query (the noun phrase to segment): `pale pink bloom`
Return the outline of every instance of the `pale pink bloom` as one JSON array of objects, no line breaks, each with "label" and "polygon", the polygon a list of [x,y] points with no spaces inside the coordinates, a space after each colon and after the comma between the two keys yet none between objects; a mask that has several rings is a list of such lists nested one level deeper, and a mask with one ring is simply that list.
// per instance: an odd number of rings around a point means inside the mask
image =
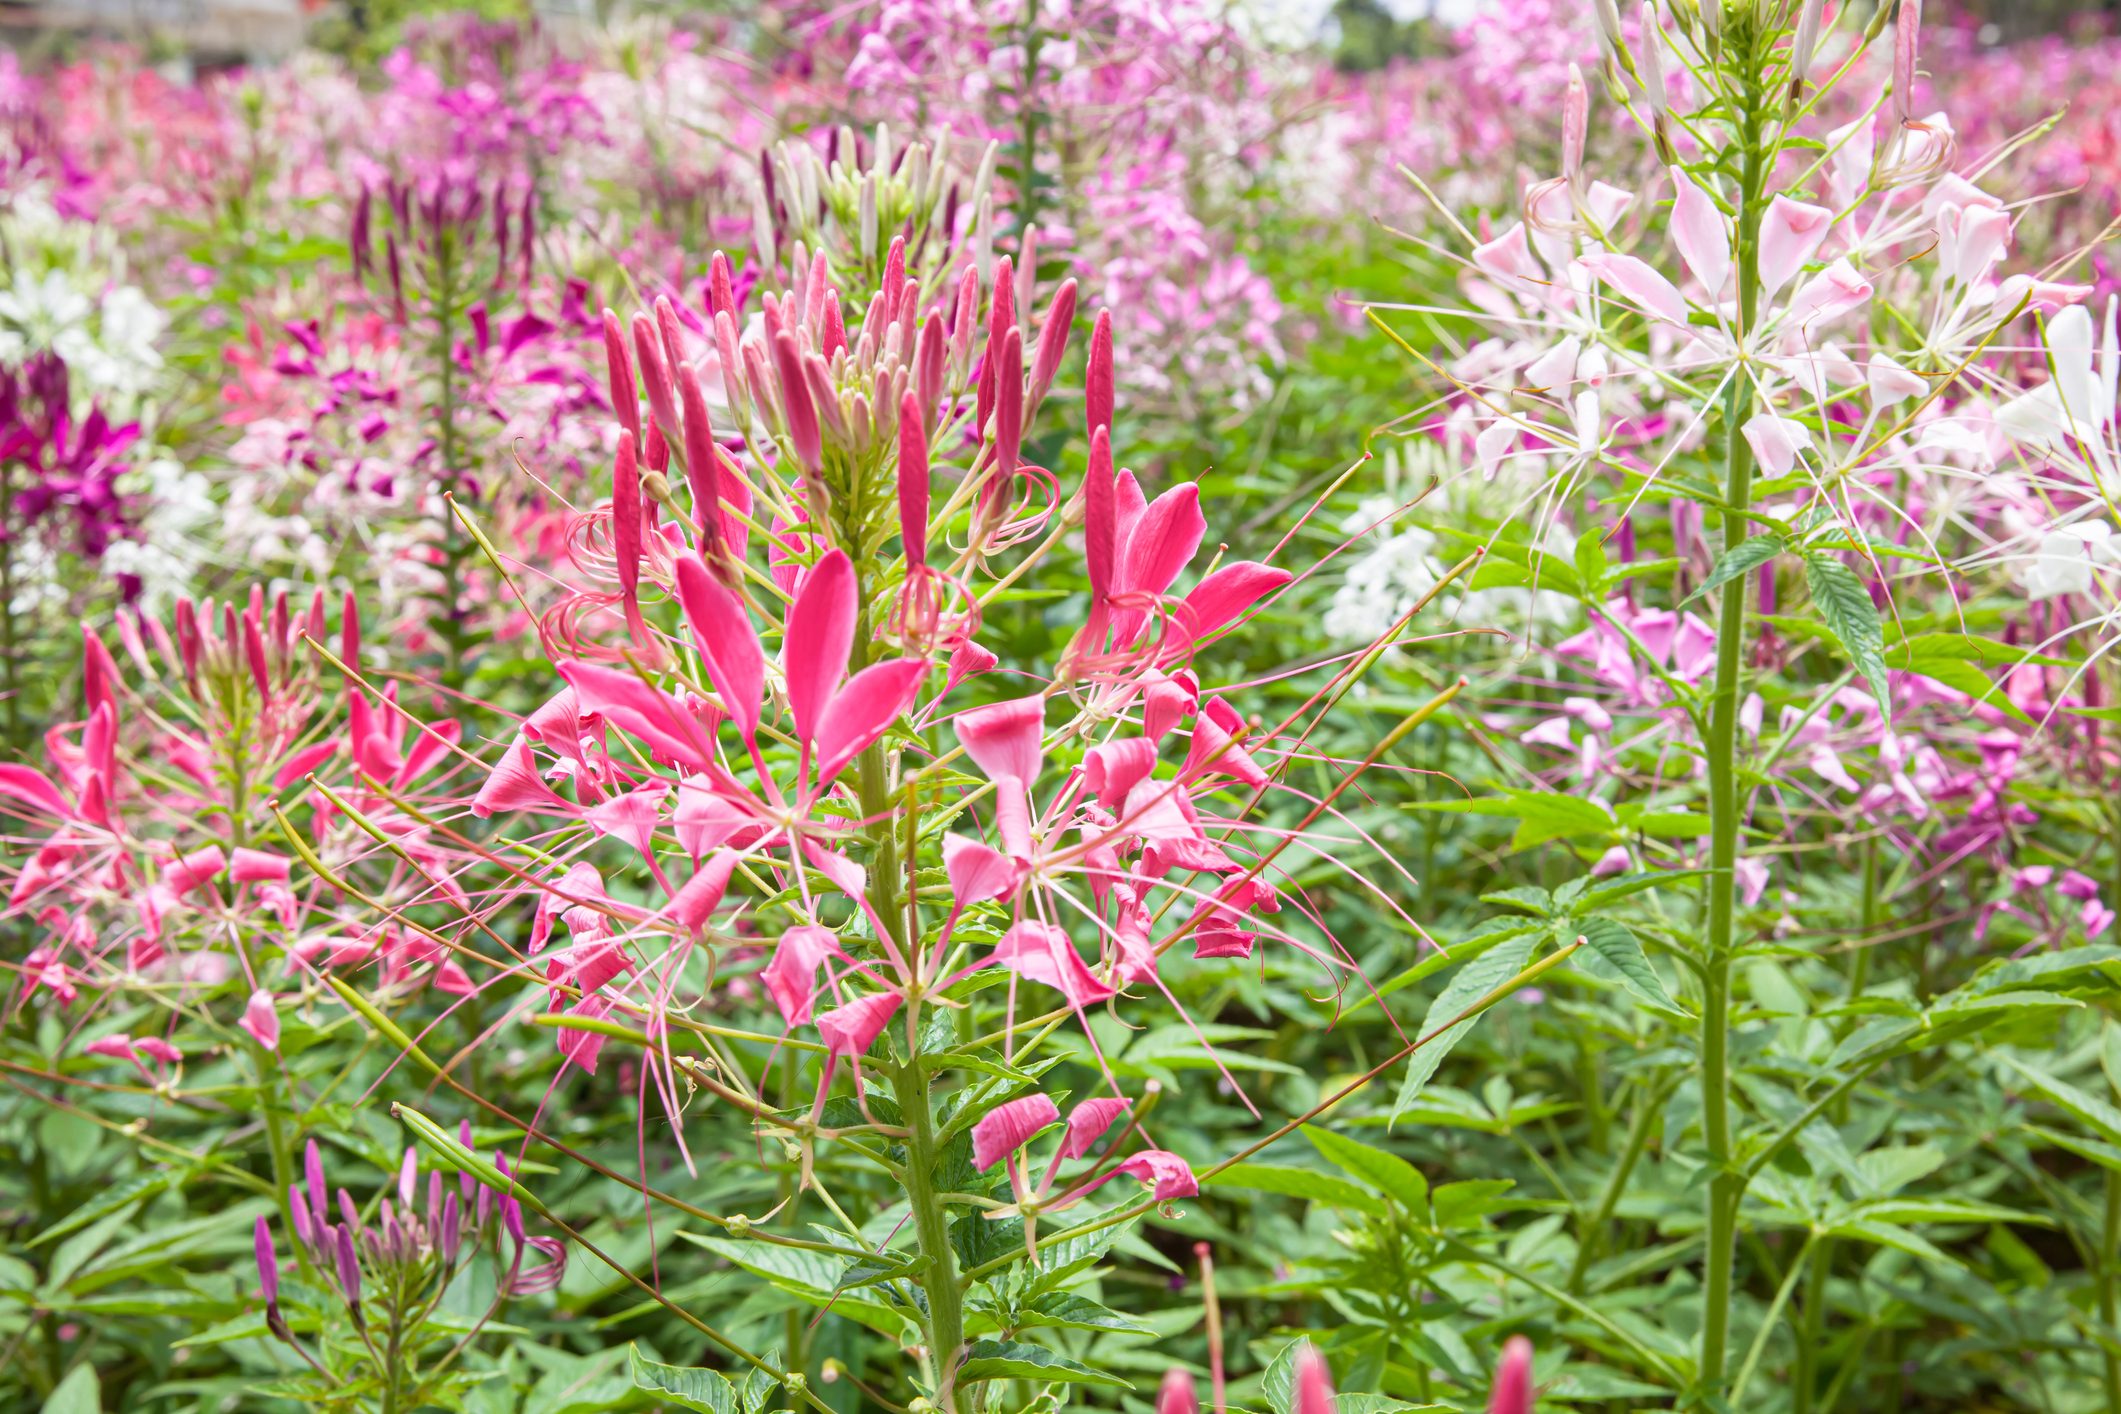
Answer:
[{"label": "pale pink bloom", "polygon": [[1834,214],[1826,208],[1778,195],[1772,201],[1761,225],[1759,275],[1764,295],[1771,297],[1802,269],[1816,252],[1830,230]]},{"label": "pale pink bloom", "polygon": [[1799,453],[1812,445],[1809,429],[1797,420],[1762,411],[1751,418],[1740,430],[1763,468],[1773,476],[1787,475],[1797,466]]},{"label": "pale pink bloom", "polygon": [[1785,337],[1793,353],[1809,342],[1807,331],[1810,327],[1830,321],[1858,307],[1871,297],[1872,287],[1846,258],[1834,262],[1802,284],[1791,296],[1784,312],[1790,328]]},{"label": "pale pink bloom", "polygon": [[978,1172],[986,1172],[1004,1158],[1020,1149],[1042,1130],[1060,1119],[1059,1111],[1050,1098],[1041,1093],[1033,1093],[997,1106],[975,1123],[972,1133],[973,1163]]},{"label": "pale pink bloom", "polygon": [[1729,222],[1710,195],[1682,170],[1674,167],[1672,174],[1676,191],[1671,234],[1683,260],[1712,301],[1721,295],[1728,281],[1732,262],[1732,243]]},{"label": "pale pink bloom", "polygon": [[1609,848],[1594,864],[1591,871],[1592,876],[1602,878],[1625,873],[1633,868],[1633,860],[1627,846],[1616,845]]},{"label": "pale pink bloom", "polygon": [[1733,871],[1742,901],[1748,907],[1757,904],[1764,893],[1769,877],[1767,865],[1757,857],[1743,856],[1736,860]]},{"label": "pale pink bloom", "polygon": [[1929,390],[1929,381],[1911,372],[1887,354],[1880,352],[1872,355],[1866,366],[1867,383],[1874,407],[1891,406],[1910,397],[1925,396]]},{"label": "pale pink bloom", "polygon": [[1595,251],[1579,257],[1579,263],[1618,293],[1650,315],[1676,325],[1684,326],[1687,321],[1687,305],[1685,299],[1669,280],[1640,258],[1609,252]]}]

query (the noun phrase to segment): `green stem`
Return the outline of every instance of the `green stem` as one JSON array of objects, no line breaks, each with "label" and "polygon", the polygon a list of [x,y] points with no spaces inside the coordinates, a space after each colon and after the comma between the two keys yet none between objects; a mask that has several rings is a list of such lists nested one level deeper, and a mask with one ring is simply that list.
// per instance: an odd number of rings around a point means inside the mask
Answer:
[{"label": "green stem", "polygon": [[[1738,1204],[1744,1182],[1733,1166],[1729,1050],[1735,880],[1742,815],[1737,766],[1737,725],[1740,675],[1746,656],[1746,594],[1752,575],[1740,575],[1725,587],[1719,607],[1716,668],[1706,747],[1711,832],[1705,949],[1701,1073],[1704,1139],[1710,1178],[1707,1191],[1703,1313],[1698,1375],[1703,1402],[1713,1407],[1723,1404]],[[1740,305],[1737,334],[1744,341],[1754,336],[1759,304],[1759,238],[1764,181],[1762,112],[1765,101],[1757,63],[1741,63],[1748,79],[1742,123],[1743,176],[1738,208],[1736,248]],[[1732,378],[1725,420],[1727,450],[1723,544],[1726,554],[1747,537],[1754,465],[1750,445],[1740,431],[1754,406],[1752,377],[1741,367]]]},{"label": "green stem", "polygon": [[1830,1277],[1833,1238],[1821,1234],[1812,1242],[1804,1282],[1801,1324],[1797,1334],[1796,1358],[1792,1375],[1792,1414],[1811,1414],[1817,1379],[1817,1363],[1824,1337],[1827,1283]]},{"label": "green stem", "polygon": [[1675,1081],[1646,1087],[1637,1098],[1622,1153],[1608,1176],[1595,1211],[1580,1233],[1576,1255],[1565,1288],[1573,1295],[1580,1295],[1589,1266],[1602,1249],[1607,1228],[1634,1168],[1644,1152],[1664,1101],[1674,1087]]},{"label": "green stem", "polygon": [[916,1053],[893,1073],[895,1091],[908,1131],[905,1180],[924,1266],[923,1290],[927,1298],[930,1359],[934,1370],[936,1406],[944,1414],[957,1414],[956,1370],[963,1341],[962,1291],[955,1253],[949,1237],[947,1208],[934,1184],[934,1170],[939,1151],[930,1106],[930,1087]]},{"label": "green stem", "polygon": [[[2104,1212],[2099,1257],[2098,1280],[2098,1303],[2100,1318],[2109,1336],[2121,1323],[2121,1260],[2121,1172],[2106,1170],[2104,1178]],[[2110,1344],[2103,1347],[2105,1403],[2107,1414],[2121,1414],[2121,1357]]]}]

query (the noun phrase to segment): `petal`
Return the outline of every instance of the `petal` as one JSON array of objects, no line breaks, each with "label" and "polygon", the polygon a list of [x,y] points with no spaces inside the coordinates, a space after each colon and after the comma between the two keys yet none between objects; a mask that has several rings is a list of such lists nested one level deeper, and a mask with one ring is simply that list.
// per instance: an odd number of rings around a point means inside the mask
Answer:
[{"label": "petal", "polygon": [[791,1027],[812,1021],[818,970],[825,961],[842,953],[833,931],[814,925],[802,925],[784,931],[767,966],[760,974],[785,1023]]},{"label": "petal", "polygon": [[573,816],[580,813],[577,807],[560,796],[546,785],[539,772],[528,741],[518,736],[495,765],[473,799],[471,809],[475,817],[488,818],[498,811],[530,811],[541,814]]},{"label": "petal", "polygon": [[573,687],[586,711],[641,739],[659,759],[695,770],[706,770],[713,762],[711,731],[674,696],[644,682],[630,672],[577,660],[557,663],[557,670]]},{"label": "petal", "polygon": [[1199,487],[1193,483],[1184,483],[1170,489],[1149,504],[1127,538],[1119,570],[1119,587],[1122,592],[1162,594],[1190,562],[1205,535],[1206,523],[1199,506]]},{"label": "petal", "polygon": [[1650,315],[1674,324],[1686,325],[1688,305],[1677,289],[1662,275],[1639,258],[1608,252],[1593,252],[1580,258],[1580,263],[1623,297],[1634,302]]},{"label": "petal", "polygon": [[1131,1100],[1115,1097],[1099,1097],[1080,1102],[1069,1113],[1061,1151],[1062,1158],[1083,1159],[1119,1116],[1131,1107]]},{"label": "petal", "polygon": [[1026,785],[1037,778],[1042,762],[1042,741],[1045,704],[1041,697],[1031,696],[970,710],[955,717],[956,735],[966,751],[991,781],[1013,780]]},{"label": "petal", "polygon": [[1834,214],[1829,209],[1778,195],[1771,202],[1761,228],[1759,274],[1764,293],[1771,296],[1799,272],[1817,251],[1831,228]]},{"label": "petal", "polygon": [[1731,271],[1732,243],[1728,222],[1710,195],[1677,167],[1672,172],[1676,190],[1672,227],[1673,237],[1683,261],[1712,300],[1721,295]]},{"label": "petal", "polygon": [[1145,1150],[1130,1157],[1118,1166],[1117,1171],[1136,1178],[1151,1186],[1153,1197],[1159,1202],[1198,1194],[1198,1183],[1188,1164],[1176,1154],[1160,1150]]},{"label": "petal", "polygon": [[998,944],[990,961],[1029,980],[1047,985],[1061,992],[1073,1007],[1079,1008],[1113,997],[1115,989],[1097,980],[1076,952],[1067,932],[1051,925],[1027,919],[1014,925]]},{"label": "petal", "polygon": [[856,590],[852,565],[843,550],[830,550],[805,576],[787,616],[782,654],[788,697],[799,737],[813,742],[825,711],[844,680],[855,628]]},{"label": "petal", "polygon": [[818,785],[822,788],[912,707],[930,666],[919,659],[897,659],[867,667],[848,681],[827,706],[818,728],[816,742]]},{"label": "petal", "polygon": [[897,992],[885,992],[865,996],[818,1017],[816,1024],[831,1057],[856,1057],[866,1052],[877,1036],[899,1010],[903,999]]},{"label": "petal", "polygon": [[981,1118],[972,1129],[973,1162],[977,1171],[986,1172],[1060,1118],[1057,1106],[1043,1093],[1035,1093],[1001,1104]]},{"label": "petal", "polygon": [[702,561],[694,554],[683,554],[676,561],[676,577],[679,600],[724,711],[734,720],[747,742],[755,741],[761,715],[765,678],[765,660],[760,641],[741,599],[713,580]]},{"label": "petal", "polygon": [[1239,561],[1221,567],[1204,578],[1186,597],[1188,634],[1193,643],[1201,642],[1238,620],[1260,600],[1292,579],[1291,572],[1252,561]]},{"label": "petal", "polygon": [[960,908],[1003,897],[1012,892],[1020,881],[1022,868],[1015,860],[980,841],[956,834],[945,834],[942,845],[945,867],[954,902]]}]

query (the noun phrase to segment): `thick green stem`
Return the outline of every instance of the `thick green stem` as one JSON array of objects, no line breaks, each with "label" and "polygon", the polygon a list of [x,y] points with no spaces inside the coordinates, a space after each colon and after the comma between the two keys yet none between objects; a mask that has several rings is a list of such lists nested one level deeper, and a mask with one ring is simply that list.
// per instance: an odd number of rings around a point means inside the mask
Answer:
[{"label": "thick green stem", "polygon": [[905,1181],[924,1269],[922,1289],[927,1299],[930,1358],[934,1369],[936,1406],[945,1414],[957,1414],[956,1373],[963,1341],[962,1289],[955,1253],[950,1241],[947,1209],[933,1180],[938,1154],[928,1080],[916,1054],[894,1072],[895,1093],[908,1131]]},{"label": "thick green stem", "polygon": [[1830,1279],[1833,1239],[1821,1234],[1812,1243],[1803,1287],[1801,1324],[1797,1336],[1796,1358],[1792,1375],[1792,1414],[1811,1414],[1817,1380],[1818,1359],[1824,1338],[1827,1284]]},{"label": "thick green stem", "polygon": [[[2104,1213],[2100,1244],[2098,1278],[2098,1304],[2101,1321],[2110,1334],[2121,1325],[2121,1284],[2121,1172],[2107,1170],[2104,1176]],[[2105,1403],[2107,1414],[2121,1414],[2121,1356],[2109,1345],[2103,1348]]]},{"label": "thick green stem", "polygon": [[[1704,1140],[1710,1177],[1707,1193],[1704,1298],[1698,1377],[1703,1401],[1713,1407],[1723,1404],[1738,1204],[1744,1182],[1734,1165],[1730,1116],[1729,1025],[1736,878],[1743,810],[1738,785],[1737,733],[1740,675],[1747,656],[1746,591],[1751,575],[1740,575],[1726,585],[1719,608],[1716,667],[1706,747],[1711,832],[1705,945],[1701,1069]],[[1737,334],[1748,343],[1754,335],[1759,303],[1759,238],[1765,177],[1762,113],[1766,100],[1756,63],[1744,65],[1749,77],[1742,126],[1743,177],[1739,198],[1736,247],[1740,309]],[[1752,379],[1742,366],[1732,377],[1724,429],[1727,444],[1723,546],[1726,553],[1747,538],[1754,463],[1751,448],[1741,431],[1755,403]]]}]

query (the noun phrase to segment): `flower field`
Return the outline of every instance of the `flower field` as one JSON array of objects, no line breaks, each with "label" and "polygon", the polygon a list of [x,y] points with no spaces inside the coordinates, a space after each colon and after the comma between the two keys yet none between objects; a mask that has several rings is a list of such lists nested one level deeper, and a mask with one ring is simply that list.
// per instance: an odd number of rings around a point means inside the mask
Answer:
[{"label": "flower field", "polygon": [[1447,24],[1345,3],[1325,30],[1215,0],[776,0],[576,21],[355,11],[280,63],[202,75],[84,40],[0,60],[0,1408],[24,1410],[818,1414],[2018,1411],[2121,1414],[2121,334],[2121,44],[2091,15],[2038,35],[1913,0],[1494,0]]}]

